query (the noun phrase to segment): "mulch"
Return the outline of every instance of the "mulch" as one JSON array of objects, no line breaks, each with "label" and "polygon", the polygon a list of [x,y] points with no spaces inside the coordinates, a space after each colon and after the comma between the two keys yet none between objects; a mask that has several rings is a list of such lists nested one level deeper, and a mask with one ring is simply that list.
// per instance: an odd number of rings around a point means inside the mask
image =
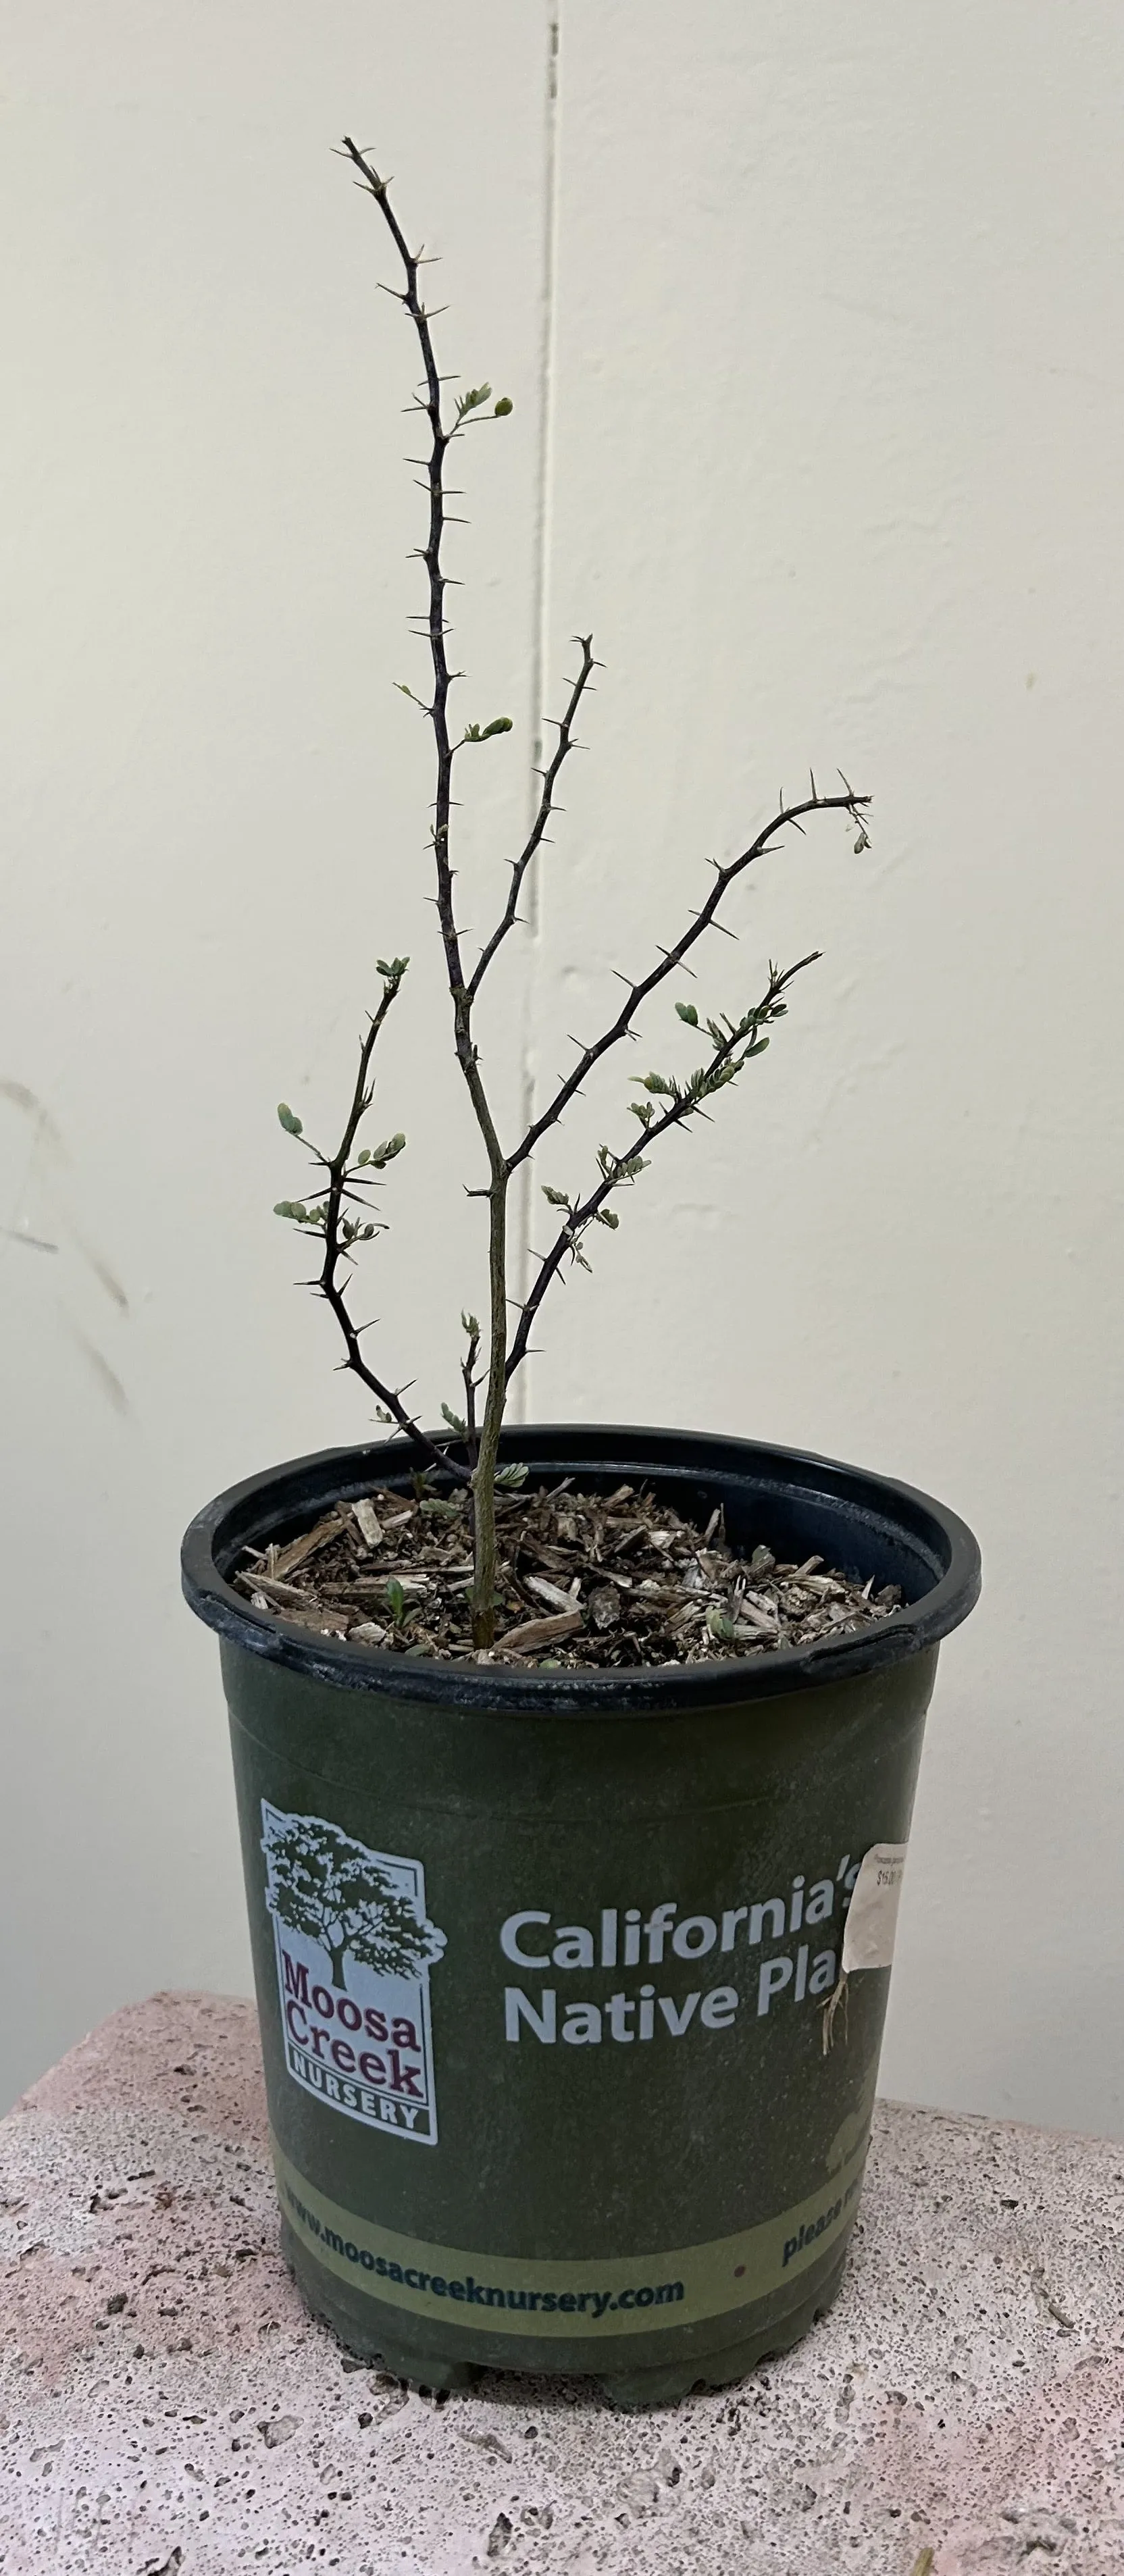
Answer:
[{"label": "mulch", "polygon": [[902,1602],[898,1585],[860,1584],[813,1555],[796,1565],[758,1544],[747,1559],[728,1544],[720,1508],[702,1532],[646,1487],[623,1484],[606,1496],[577,1492],[568,1478],[551,1486],[496,1498],[499,1554],[496,1645],[487,1651],[473,1649],[469,1622],[472,1546],[469,1499],[418,1489],[414,1497],[380,1488],[358,1502],[337,1505],[304,1534],[263,1552],[248,1549],[232,1579],[255,1607],[282,1622],[378,1651],[546,1670],[678,1665],[756,1657],[856,1631],[890,1615]]}]

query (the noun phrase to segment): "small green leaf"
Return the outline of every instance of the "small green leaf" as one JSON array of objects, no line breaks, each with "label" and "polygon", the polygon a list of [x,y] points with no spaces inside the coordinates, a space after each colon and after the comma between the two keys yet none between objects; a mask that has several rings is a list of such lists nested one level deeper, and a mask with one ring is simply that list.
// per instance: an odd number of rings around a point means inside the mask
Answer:
[{"label": "small green leaf", "polygon": [[458,399],[457,406],[458,419],[462,419],[490,399],[492,390],[489,384],[485,383],[480,386],[472,389]]},{"label": "small green leaf", "polygon": [[475,1339],[479,1338],[480,1328],[478,1319],[472,1314],[462,1310],[461,1319],[462,1328],[469,1338]]},{"label": "small green leaf", "polygon": [[440,1410],[444,1420],[449,1427],[459,1435],[464,1436],[467,1427],[465,1420],[451,1409],[446,1403],[442,1402]]},{"label": "small green leaf", "polygon": [[294,1206],[292,1202],[279,1202],[274,1205],[273,1213],[284,1219],[291,1219],[294,1214]]},{"label": "small green leaf", "polygon": [[484,727],[479,737],[482,741],[507,732],[513,729],[513,721],[510,717],[504,716],[493,720]]},{"label": "small green leaf", "polygon": [[395,1627],[401,1625],[405,1616],[406,1600],[402,1585],[398,1578],[393,1576],[388,1578],[386,1585],[386,1599]]},{"label": "small green leaf", "polygon": [[517,1490],[527,1481],[528,1468],[525,1462],[497,1467],[495,1481],[497,1488],[508,1490]]},{"label": "small green leaf", "polygon": [[373,1168],[381,1170],[406,1147],[406,1136],[400,1132],[370,1151],[370,1162]]},{"label": "small green leaf", "polygon": [[687,1024],[697,1028],[699,1024],[699,1018],[696,1006],[689,1002],[680,1001],[675,1005],[678,1016]]},{"label": "small green leaf", "polygon": [[511,398],[504,396],[497,401],[494,407],[494,417],[502,418],[511,414],[513,410],[513,403]]},{"label": "small green leaf", "polygon": [[380,958],[376,960],[376,970],[386,981],[396,983],[400,981],[410,962],[408,957],[396,957],[389,962]]},{"label": "small green leaf", "polygon": [[771,1042],[766,1034],[757,1038],[746,1050],[747,1057],[755,1056],[766,1050]]},{"label": "small green leaf", "polygon": [[542,1193],[551,1205],[568,1209],[570,1205],[570,1200],[568,1194],[549,1185],[542,1185]]},{"label": "small green leaf", "polygon": [[607,1207],[596,1212],[596,1221],[612,1230],[617,1230],[620,1220],[616,1212]]},{"label": "small green leaf", "polygon": [[674,1096],[675,1086],[669,1079],[656,1072],[650,1072],[642,1077],[632,1077],[633,1081],[639,1084],[649,1093],[666,1096]]},{"label": "small green leaf", "polygon": [[710,1635],[717,1642],[728,1643],[734,1641],[736,1633],[734,1622],[718,1604],[712,1603],[708,1608],[706,1622]]},{"label": "small green leaf", "polygon": [[303,1123],[287,1104],[283,1102],[278,1104],[277,1113],[280,1124],[286,1132],[298,1137],[303,1133]]}]

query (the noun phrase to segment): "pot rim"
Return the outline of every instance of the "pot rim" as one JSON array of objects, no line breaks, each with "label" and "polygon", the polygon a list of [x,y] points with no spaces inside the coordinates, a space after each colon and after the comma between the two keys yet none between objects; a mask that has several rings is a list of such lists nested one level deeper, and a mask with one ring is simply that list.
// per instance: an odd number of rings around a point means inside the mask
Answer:
[{"label": "pot rim", "polygon": [[780,1649],[766,1657],[717,1659],[700,1664],[543,1671],[401,1655],[302,1630],[253,1609],[226,1578],[240,1552],[338,1500],[356,1500],[376,1485],[404,1481],[416,1466],[416,1450],[406,1437],[327,1449],[261,1472],[224,1491],[195,1516],[183,1537],[182,1591],[193,1611],[225,1640],[257,1656],[345,1690],[496,1714],[605,1718],[649,1710],[671,1716],[842,1682],[891,1667],[935,1645],[968,1616],[980,1593],[980,1549],[968,1525],[931,1497],[899,1481],[808,1452],[726,1435],[624,1426],[528,1424],[505,1427],[500,1455],[546,1476],[647,1477],[672,1496],[677,1483],[758,1494],[766,1523],[770,1494],[835,1510],[840,1524],[908,1553],[934,1581],[882,1622],[846,1637]]}]

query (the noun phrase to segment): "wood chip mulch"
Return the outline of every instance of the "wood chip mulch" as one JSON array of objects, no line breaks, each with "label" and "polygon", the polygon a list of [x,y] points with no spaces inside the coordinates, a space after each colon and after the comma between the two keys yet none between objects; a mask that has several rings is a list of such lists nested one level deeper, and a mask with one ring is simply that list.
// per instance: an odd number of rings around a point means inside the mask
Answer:
[{"label": "wood chip mulch", "polygon": [[762,1544],[745,1560],[727,1543],[720,1509],[702,1533],[649,1490],[624,1484],[607,1496],[575,1493],[568,1478],[557,1485],[496,1499],[500,1550],[496,1646],[483,1653],[472,1648],[468,1614],[472,1572],[469,1500],[421,1491],[414,1498],[382,1489],[355,1503],[337,1505],[308,1532],[263,1553],[247,1549],[233,1580],[254,1607],[288,1624],[382,1651],[544,1670],[688,1664],[757,1656],[856,1631],[891,1614],[902,1603],[899,1586],[860,1585],[811,1555],[802,1565],[779,1560]]}]

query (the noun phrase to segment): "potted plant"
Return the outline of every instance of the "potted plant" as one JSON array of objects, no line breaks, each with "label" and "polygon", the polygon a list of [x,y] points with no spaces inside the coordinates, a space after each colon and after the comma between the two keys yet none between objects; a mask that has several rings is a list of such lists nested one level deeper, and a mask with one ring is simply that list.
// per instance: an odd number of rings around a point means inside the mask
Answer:
[{"label": "potted plant", "polygon": [[[312,1151],[316,1187],[277,1210],[318,1247],[318,1285],[389,1436],[278,1467],[225,1493],[194,1520],[183,1545],[186,1597],[221,1637],[285,2249],[306,2297],[352,2348],[429,2387],[465,2385],[484,2367],[595,2373],[620,2405],[668,2401],[697,2383],[724,2384],[800,2336],[834,2296],[859,2199],[914,1786],[939,1641],[973,1606],[980,1578],[976,1542],[948,1510],[889,1479],[750,1440],[627,1428],[508,1426],[505,1403],[551,1283],[608,1231],[668,1132],[700,1117],[766,1050],[805,957],[722,1017],[701,1013],[684,978],[730,887],[789,827],[834,810],[863,849],[868,798],[847,784],[786,803],[722,866],[678,937],[625,986],[617,1013],[517,1139],[502,1136],[478,1035],[485,978],[517,922],[595,661],[585,637],[534,818],[491,932],[473,958],[454,907],[454,773],[510,721],[452,723],[445,612],[446,465],[452,444],[513,408],[481,384],[450,399],[437,365],[418,265],[373,162],[348,139],[343,148],[393,240],[421,360],[429,518],[423,546],[435,785],[431,857],[455,1052],[479,1130],[489,1249],[484,1324],[464,1310],[463,1405],[428,1434],[354,1317],[348,1290],[364,1247],[384,1229],[376,1197],[406,1138],[370,1135],[376,1048],[409,962],[386,958],[337,1147]],[[554,1230],[512,1323],[508,1242],[513,1182],[656,994],[673,1003],[699,1062],[633,1077],[630,1130],[602,1148],[584,1190],[542,1180]],[[282,1103],[281,1125],[305,1145],[301,1120]]]}]

